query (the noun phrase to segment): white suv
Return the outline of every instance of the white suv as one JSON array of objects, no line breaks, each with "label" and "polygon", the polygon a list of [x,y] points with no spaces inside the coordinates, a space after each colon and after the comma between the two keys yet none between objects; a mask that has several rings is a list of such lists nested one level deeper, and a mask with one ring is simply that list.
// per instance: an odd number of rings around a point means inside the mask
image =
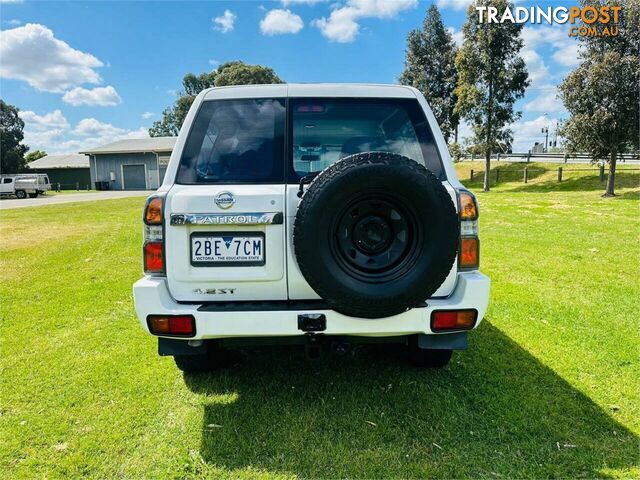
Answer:
[{"label": "white suv", "polygon": [[491,281],[479,272],[478,208],[474,196],[458,182],[443,136],[426,101],[416,89],[394,85],[289,84],[214,88],[201,92],[194,101],[178,137],[161,187],[148,199],[144,212],[144,277],[134,284],[135,309],[144,329],[159,337],[159,355],[172,355],[183,371],[204,371],[224,361],[226,347],[287,341],[306,344],[310,355],[323,345],[378,341],[403,343],[417,365],[440,368],[450,360],[452,350],[466,348],[468,331],[478,326],[487,308]]}]

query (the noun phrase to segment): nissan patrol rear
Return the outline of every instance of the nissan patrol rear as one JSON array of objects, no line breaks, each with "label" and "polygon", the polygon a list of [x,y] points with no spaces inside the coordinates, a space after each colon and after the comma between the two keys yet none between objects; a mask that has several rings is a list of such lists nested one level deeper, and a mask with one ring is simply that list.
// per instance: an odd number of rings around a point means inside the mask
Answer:
[{"label": "nissan patrol rear", "polygon": [[478,326],[488,306],[490,280],[479,272],[478,208],[475,197],[459,183],[440,129],[422,94],[410,87],[389,85],[296,85],[291,84],[212,88],[197,95],[178,137],[161,187],[148,199],[144,211],[144,277],[134,284],[135,307],[143,329],[158,337],[160,355],[173,355],[180,370],[204,371],[224,362],[227,346],[288,341],[316,346],[328,342],[398,342],[404,344],[417,365],[440,368],[449,361],[453,350],[466,348],[468,331]]}]

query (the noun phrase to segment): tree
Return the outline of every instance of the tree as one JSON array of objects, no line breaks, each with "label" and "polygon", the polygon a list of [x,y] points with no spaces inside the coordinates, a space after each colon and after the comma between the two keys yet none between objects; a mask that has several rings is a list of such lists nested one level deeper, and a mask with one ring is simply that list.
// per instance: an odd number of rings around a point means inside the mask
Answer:
[{"label": "tree", "polygon": [[400,83],[415,87],[424,95],[428,102],[447,142],[454,131],[457,140],[458,116],[454,110],[456,99],[454,92],[457,80],[455,61],[457,50],[451,34],[445,29],[441,15],[436,5],[432,4],[428,9],[421,29],[414,29],[408,34],[405,58],[405,68],[399,79]]},{"label": "tree", "polygon": [[47,156],[47,152],[40,150],[34,150],[36,151],[29,152],[25,157],[25,159],[26,163],[30,163],[34,161],[44,157]]},{"label": "tree", "polygon": [[23,170],[26,164],[24,156],[28,149],[26,145],[20,144],[24,138],[24,122],[18,115],[19,109],[6,103],[0,99],[0,172],[5,173],[17,173]]},{"label": "tree", "polygon": [[183,88],[174,105],[163,110],[162,119],[155,122],[149,130],[150,136],[173,136],[177,135],[192,104],[198,93],[204,89],[216,86],[284,83],[271,68],[259,65],[248,65],[241,61],[232,61],[221,64],[216,70],[198,75],[191,73],[185,75],[182,82]]},{"label": "tree", "polygon": [[[567,139],[567,150],[588,152],[594,161],[606,157],[609,164],[609,173],[604,196],[615,196],[615,176],[618,153],[640,148],[640,53],[640,3],[628,1],[624,5],[617,20],[618,36],[600,36],[605,29],[615,27],[614,17],[608,24],[593,24],[584,26],[597,28],[599,36],[581,37],[581,64],[569,74],[560,86],[560,95],[570,115],[561,130],[561,134]],[[582,6],[597,5],[597,0],[582,0]],[[620,6],[620,1],[612,2],[609,6]]]},{"label": "tree", "polygon": [[523,46],[523,41],[521,37],[522,24],[508,22],[502,23],[480,23],[475,6],[495,6],[498,12],[504,11],[507,6],[513,8],[512,3],[505,0],[478,0],[467,10],[467,19],[463,27],[463,43],[456,58],[456,65],[459,77],[458,85],[455,91],[458,98],[454,111],[470,122],[474,136],[474,143],[484,152],[486,165],[484,180],[484,191],[489,191],[490,158],[492,151],[498,150],[503,145],[512,143],[512,133],[508,126],[519,118],[522,112],[514,112],[514,103],[523,96],[529,81],[525,63],[519,53]]}]

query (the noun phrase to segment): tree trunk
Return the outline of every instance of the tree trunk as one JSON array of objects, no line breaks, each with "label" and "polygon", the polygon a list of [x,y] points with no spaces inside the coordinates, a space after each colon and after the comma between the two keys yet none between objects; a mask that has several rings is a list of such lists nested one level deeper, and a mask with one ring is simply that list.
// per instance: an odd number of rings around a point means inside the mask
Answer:
[{"label": "tree trunk", "polygon": [[490,163],[491,149],[493,144],[492,139],[492,119],[493,110],[492,112],[493,100],[493,74],[494,70],[492,65],[490,72],[488,90],[488,104],[487,121],[485,153],[485,172],[483,190],[485,192],[490,192]]},{"label": "tree trunk", "polygon": [[607,181],[606,190],[603,196],[606,197],[611,197],[615,196],[615,190],[614,192],[615,182],[615,177],[617,158],[617,150],[613,149],[611,152],[610,164],[609,173]]},{"label": "tree trunk", "polygon": [[458,127],[459,127],[458,123],[456,123],[454,131],[454,141],[457,145],[458,141]]},{"label": "tree trunk", "polygon": [[490,185],[489,181],[490,171],[490,162],[491,150],[488,146],[485,152],[485,173],[484,178],[483,191],[487,192],[490,191]]}]

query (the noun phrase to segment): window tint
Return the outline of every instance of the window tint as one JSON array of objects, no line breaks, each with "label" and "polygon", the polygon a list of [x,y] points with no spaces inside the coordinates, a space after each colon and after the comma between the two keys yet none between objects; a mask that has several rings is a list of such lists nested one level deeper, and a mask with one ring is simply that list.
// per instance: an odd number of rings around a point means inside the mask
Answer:
[{"label": "window tint", "polygon": [[11,183],[12,181],[12,179],[10,178],[4,178],[3,181],[3,183]]},{"label": "window tint", "polygon": [[440,178],[444,173],[434,140],[421,108],[415,100],[395,99],[391,100],[363,99],[297,99],[291,101],[293,177],[294,181],[311,172],[320,171],[343,157],[356,153],[370,151],[383,151],[399,154],[410,158],[424,165]]},{"label": "window tint", "polygon": [[176,183],[188,184],[201,183],[272,183],[284,181],[284,125],[285,113],[284,102],[278,99],[248,99],[229,101],[225,100],[204,102],[198,112],[187,141],[181,160]]}]

